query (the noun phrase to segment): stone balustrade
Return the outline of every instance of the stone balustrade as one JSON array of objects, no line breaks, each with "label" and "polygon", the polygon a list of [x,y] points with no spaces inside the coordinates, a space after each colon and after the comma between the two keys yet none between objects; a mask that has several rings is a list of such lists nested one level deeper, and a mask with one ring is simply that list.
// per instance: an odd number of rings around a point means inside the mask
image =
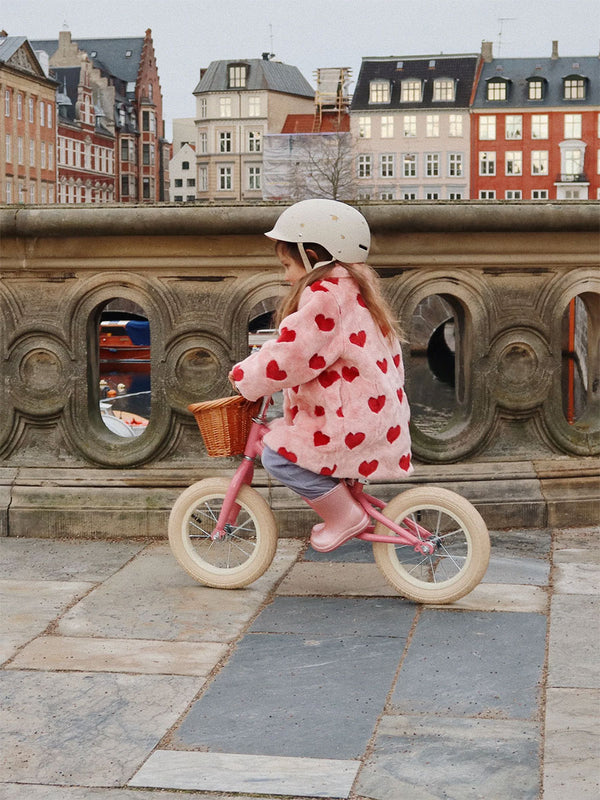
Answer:
[{"label": "stone balustrade", "polygon": [[[195,479],[233,469],[233,459],[209,459],[187,405],[229,393],[227,374],[231,364],[248,354],[248,328],[273,310],[284,290],[271,242],[263,236],[282,209],[276,205],[2,208],[0,219],[0,535],[165,535],[167,513],[177,493]],[[404,347],[408,396],[416,400],[411,429],[417,470],[408,483],[435,482],[452,486],[472,498],[492,526],[586,524],[598,508],[598,456],[600,449],[600,338],[599,203],[454,203],[369,204],[361,207],[374,232],[370,264],[377,269],[408,339]],[[151,331],[151,412],[149,425],[141,437],[123,438],[110,432],[100,417],[98,328],[102,311],[116,301],[144,311]],[[453,373],[443,388],[450,399],[441,413],[427,394],[437,383],[425,351],[438,327],[451,322],[446,343]],[[256,479],[276,510],[284,536],[299,534],[310,515],[286,489],[271,485],[260,469]],[[391,496],[400,487],[389,485],[381,488]]]}]

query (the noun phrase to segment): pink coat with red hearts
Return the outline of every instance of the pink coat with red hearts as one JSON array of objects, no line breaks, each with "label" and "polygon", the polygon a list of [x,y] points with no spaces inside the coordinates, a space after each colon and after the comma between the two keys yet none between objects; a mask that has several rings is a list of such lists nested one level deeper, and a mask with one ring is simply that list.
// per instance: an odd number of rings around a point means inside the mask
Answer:
[{"label": "pink coat with red hearts", "polygon": [[295,463],[314,472],[335,477],[399,480],[412,472],[409,427],[410,410],[403,388],[404,374],[400,344],[385,338],[366,307],[357,285],[345,268],[337,264],[325,278],[312,284],[302,292],[298,310],[283,320],[277,339],[266,342],[262,348],[234,367],[233,377],[241,394],[251,400],[283,390],[284,417],[271,422],[264,440],[269,447]]}]

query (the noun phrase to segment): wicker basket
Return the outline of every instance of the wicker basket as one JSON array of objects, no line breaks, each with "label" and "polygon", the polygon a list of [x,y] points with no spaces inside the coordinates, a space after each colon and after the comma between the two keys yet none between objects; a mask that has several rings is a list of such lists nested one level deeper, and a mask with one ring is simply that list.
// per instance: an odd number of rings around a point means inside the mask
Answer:
[{"label": "wicker basket", "polygon": [[243,453],[252,422],[252,418],[257,414],[262,401],[250,401],[239,395],[223,398],[189,405],[187,409],[193,413],[201,432],[209,456],[229,456]]}]

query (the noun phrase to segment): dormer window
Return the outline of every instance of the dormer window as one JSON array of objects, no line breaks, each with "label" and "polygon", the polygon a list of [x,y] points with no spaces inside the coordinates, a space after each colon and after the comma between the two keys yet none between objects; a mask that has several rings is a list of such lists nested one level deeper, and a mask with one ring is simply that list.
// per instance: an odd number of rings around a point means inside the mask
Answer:
[{"label": "dormer window", "polygon": [[544,98],[545,90],[545,79],[536,77],[534,78],[528,78],[528,100],[541,100]]},{"label": "dormer window", "polygon": [[439,78],[434,80],[433,87],[433,102],[450,102],[455,100],[455,82],[453,79],[445,78]]},{"label": "dormer window", "polygon": [[247,82],[248,64],[230,64],[228,67],[228,88],[232,89],[237,88],[246,88]]},{"label": "dormer window", "polygon": [[376,104],[390,103],[390,83],[386,80],[372,80],[370,84],[369,103]]},{"label": "dormer window", "polygon": [[566,100],[583,100],[586,96],[586,80],[584,77],[572,75],[574,76],[568,76],[563,79],[563,98]]},{"label": "dormer window", "polygon": [[401,81],[401,102],[421,102],[422,98],[422,84],[421,80],[415,79],[410,79]]},{"label": "dormer window", "polygon": [[508,89],[509,81],[502,78],[495,78],[488,81],[486,99],[492,101],[506,101],[508,98]]}]

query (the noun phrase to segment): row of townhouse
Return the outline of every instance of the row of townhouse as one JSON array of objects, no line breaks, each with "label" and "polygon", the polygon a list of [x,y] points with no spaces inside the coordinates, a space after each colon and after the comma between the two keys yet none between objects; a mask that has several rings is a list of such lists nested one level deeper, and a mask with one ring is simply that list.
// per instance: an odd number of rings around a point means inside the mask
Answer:
[{"label": "row of townhouse", "polygon": [[[298,199],[302,196],[320,194],[352,200],[569,199],[600,199],[600,60],[595,57],[560,58],[556,41],[550,57],[494,59],[490,42],[483,42],[480,54],[363,58],[353,97],[347,93],[349,69],[316,70],[316,94],[295,67],[271,60],[270,54],[244,61],[215,61],[203,73],[194,93],[196,100],[195,135],[188,134],[186,154],[173,156],[171,201],[206,200]],[[329,80],[329,91],[322,91]]]},{"label": "row of townhouse", "polygon": [[8,36],[3,30],[0,34],[0,94],[5,100],[0,122],[0,197],[0,203],[60,203],[155,202],[168,199],[168,172],[169,146],[164,136],[161,89],[150,29],[143,37],[131,38],[72,40],[70,31],[62,30],[57,40],[28,41],[24,36]]}]

